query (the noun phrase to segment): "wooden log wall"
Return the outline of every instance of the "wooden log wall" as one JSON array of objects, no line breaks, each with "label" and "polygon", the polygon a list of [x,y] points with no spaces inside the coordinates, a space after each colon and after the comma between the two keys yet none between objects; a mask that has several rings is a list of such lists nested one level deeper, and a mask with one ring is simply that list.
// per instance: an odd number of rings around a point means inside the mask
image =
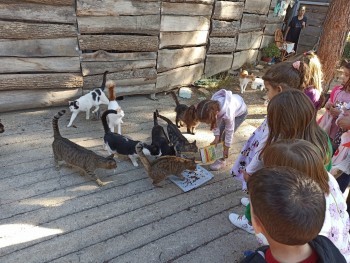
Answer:
[{"label": "wooden log wall", "polygon": [[82,94],[83,80],[81,75],[76,27],[75,0],[32,0],[4,1],[0,1],[0,61],[1,65],[0,70],[0,112],[49,106],[67,104],[69,99]]},{"label": "wooden log wall", "polygon": [[117,86],[115,91],[117,95],[150,94],[190,84],[204,76],[210,76],[231,69],[239,69],[244,63],[256,61],[258,54],[258,50],[272,40],[275,28],[280,27],[281,19],[276,19],[272,14],[276,0],[107,0],[100,1],[92,0],[0,0],[0,61],[2,65],[0,72],[0,112],[14,110],[59,105],[63,105],[101,84],[103,71],[109,70],[108,79],[114,80]]}]

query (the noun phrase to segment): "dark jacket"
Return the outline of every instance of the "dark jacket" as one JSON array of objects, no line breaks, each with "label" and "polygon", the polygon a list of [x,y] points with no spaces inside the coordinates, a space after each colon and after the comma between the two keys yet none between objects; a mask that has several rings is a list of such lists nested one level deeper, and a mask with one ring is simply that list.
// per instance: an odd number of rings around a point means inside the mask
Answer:
[{"label": "dark jacket", "polygon": [[[346,263],[344,256],[340,252],[336,246],[327,238],[319,235],[313,240],[309,244],[316,252],[319,256],[318,263]],[[268,248],[268,246],[264,246],[259,248],[252,254],[243,259],[240,263],[262,263],[266,262],[264,256],[265,252]]]}]

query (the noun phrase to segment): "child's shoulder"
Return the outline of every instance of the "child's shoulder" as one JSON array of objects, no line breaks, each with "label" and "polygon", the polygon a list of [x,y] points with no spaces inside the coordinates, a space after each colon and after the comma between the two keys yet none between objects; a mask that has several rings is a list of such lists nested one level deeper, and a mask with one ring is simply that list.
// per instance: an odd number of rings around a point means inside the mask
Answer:
[{"label": "child's shoulder", "polygon": [[259,248],[254,252],[244,258],[241,262],[242,263],[266,263],[267,261],[265,259],[265,253],[269,246],[263,246]]}]

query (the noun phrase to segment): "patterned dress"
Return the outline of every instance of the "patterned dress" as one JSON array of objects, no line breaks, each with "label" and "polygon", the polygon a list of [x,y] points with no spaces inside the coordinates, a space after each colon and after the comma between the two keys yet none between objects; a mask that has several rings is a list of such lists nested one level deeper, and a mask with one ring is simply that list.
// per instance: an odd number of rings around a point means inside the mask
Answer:
[{"label": "patterned dress", "polygon": [[254,172],[263,167],[261,160],[259,159],[259,155],[261,151],[265,145],[268,137],[269,132],[267,123],[267,119],[265,118],[264,122],[256,129],[247,141],[243,147],[233,166],[231,170],[231,174],[240,181],[242,182],[242,190],[247,192],[247,185],[244,179],[243,175],[243,171],[246,170],[250,174]]},{"label": "patterned dress", "polygon": [[347,212],[347,205],[337,182],[335,178],[329,173],[329,180],[330,194],[326,196],[326,209],[325,220],[322,228],[320,234],[329,238],[333,243],[340,251],[343,255],[348,263],[350,262],[350,237],[349,233],[350,225],[349,216]]}]

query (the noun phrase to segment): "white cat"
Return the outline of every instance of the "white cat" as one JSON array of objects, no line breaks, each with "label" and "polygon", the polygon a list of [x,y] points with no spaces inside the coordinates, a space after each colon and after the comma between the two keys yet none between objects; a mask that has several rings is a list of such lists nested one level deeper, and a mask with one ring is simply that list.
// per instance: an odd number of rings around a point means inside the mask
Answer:
[{"label": "white cat", "polygon": [[107,71],[105,72],[104,73],[103,80],[102,84],[100,88],[97,88],[82,96],[78,99],[74,101],[69,101],[69,108],[72,113],[70,121],[67,127],[70,127],[77,116],[79,112],[84,111],[86,112],[86,119],[89,119],[91,107],[95,106],[95,109],[91,112],[95,113],[99,111],[99,106],[100,104],[104,104],[108,105],[109,101],[104,92],[104,89],[106,81],[106,74],[109,72]]},{"label": "white cat", "polygon": [[258,90],[263,91],[265,87],[264,82],[264,80],[262,78],[256,77],[254,81],[252,82],[251,87],[253,89],[260,89]]},{"label": "white cat", "polygon": [[123,123],[122,119],[125,115],[124,112],[116,100],[115,91],[115,82],[110,80],[106,82],[106,86],[108,89],[108,97],[109,99],[108,110],[114,110],[118,113],[116,114],[111,113],[107,115],[107,119],[108,125],[112,133],[113,131],[114,133],[114,129],[116,126],[118,130],[117,134],[121,134],[121,124]]},{"label": "white cat", "polygon": [[253,74],[249,75],[247,70],[244,70],[240,72],[239,80],[240,86],[240,91],[242,95],[244,93],[249,82],[253,81],[255,80],[255,76]]}]

